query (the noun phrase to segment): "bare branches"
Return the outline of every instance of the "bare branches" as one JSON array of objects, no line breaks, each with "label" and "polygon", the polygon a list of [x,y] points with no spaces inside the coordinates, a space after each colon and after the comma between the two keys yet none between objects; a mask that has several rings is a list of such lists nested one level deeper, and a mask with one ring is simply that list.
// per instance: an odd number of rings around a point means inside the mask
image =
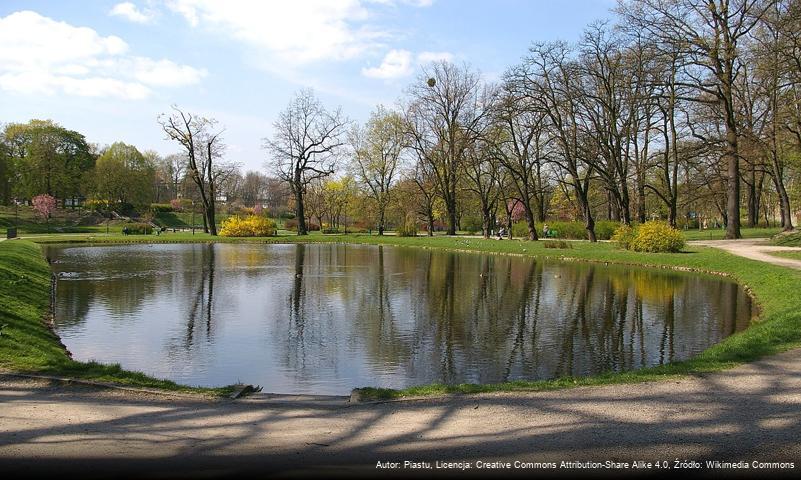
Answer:
[{"label": "bare branches", "polygon": [[314,180],[323,178],[332,174],[346,147],[346,135],[350,122],[338,108],[332,112],[327,111],[311,90],[300,90],[274,124],[273,137],[264,139],[264,146],[270,157],[267,163],[276,173],[278,177],[289,184],[294,194],[299,225],[298,235],[307,235],[305,216],[303,209],[303,194],[307,185]]}]

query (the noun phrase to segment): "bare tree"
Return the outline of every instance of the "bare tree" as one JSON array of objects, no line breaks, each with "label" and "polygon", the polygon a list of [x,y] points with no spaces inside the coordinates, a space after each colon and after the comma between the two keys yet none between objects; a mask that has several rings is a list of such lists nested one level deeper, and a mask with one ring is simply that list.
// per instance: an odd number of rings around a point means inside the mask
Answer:
[{"label": "bare tree", "polygon": [[425,218],[427,223],[427,236],[433,236],[434,232],[435,209],[437,186],[437,179],[431,167],[431,163],[423,158],[418,157],[411,174],[411,178],[416,186],[419,194],[417,213]]},{"label": "bare tree", "polygon": [[573,52],[570,46],[563,42],[551,42],[534,44],[520,66],[511,70],[510,74],[516,89],[516,94],[523,98],[527,98],[540,111],[547,115],[554,148],[550,162],[558,166],[565,174],[560,176],[563,182],[567,182],[574,191],[576,200],[583,216],[588,239],[593,242],[597,241],[595,230],[595,221],[589,198],[591,181],[595,172],[596,159],[598,155],[597,145],[587,141],[586,123],[583,117],[582,81],[580,64],[572,56]]},{"label": "bare tree", "polygon": [[465,151],[475,139],[485,116],[489,114],[488,104],[483,101],[480,75],[466,66],[458,66],[448,62],[442,61],[433,63],[423,71],[409,90],[411,101],[406,110],[407,123],[409,127],[410,145],[418,154],[419,158],[430,164],[429,171],[434,175],[438,189],[446,208],[448,219],[448,235],[455,235],[458,222],[457,193]]},{"label": "bare tree", "polygon": [[726,238],[731,239],[741,238],[740,225],[740,181],[739,122],[735,96],[735,82],[742,66],[742,60],[739,50],[741,43],[771,7],[775,0],[631,0],[620,5],[618,10],[628,24],[647,33],[656,46],[681,53],[683,70],[688,80],[681,85],[693,88],[697,93],[691,100],[715,104],[725,127],[725,139],[723,158],[727,168],[727,221]]},{"label": "bare tree", "polygon": [[308,235],[304,208],[304,195],[306,187],[311,181],[329,176],[334,173],[334,168],[346,144],[345,135],[350,121],[343,116],[339,108],[331,112],[327,111],[311,90],[305,89],[298,92],[274,124],[274,133],[272,139],[264,139],[264,147],[270,154],[269,165],[275,170],[279,178],[289,185],[295,200],[296,215],[298,222],[298,235]]},{"label": "bare tree", "polygon": [[496,151],[499,161],[508,174],[508,183],[512,185],[524,210],[524,214],[528,227],[528,239],[538,240],[536,221],[544,221],[545,216],[544,201],[543,167],[545,162],[545,148],[549,140],[546,115],[527,97],[514,92],[519,89],[514,85],[514,75],[509,75],[496,111],[496,123],[502,134],[497,145]]},{"label": "bare tree", "polygon": [[158,120],[169,139],[176,141],[186,150],[187,172],[197,187],[203,209],[204,231],[213,235],[217,235],[215,219],[215,197],[216,183],[227,169],[215,170],[213,161],[220,156],[224,148],[221,142],[222,129],[218,129],[216,120],[198,116],[181,110],[173,104],[171,114],[161,114]]}]

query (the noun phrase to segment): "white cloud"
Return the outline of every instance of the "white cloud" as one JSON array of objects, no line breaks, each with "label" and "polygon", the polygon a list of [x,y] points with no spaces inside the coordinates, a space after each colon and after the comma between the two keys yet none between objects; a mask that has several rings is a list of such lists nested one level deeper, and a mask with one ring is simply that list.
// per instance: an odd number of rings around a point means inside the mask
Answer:
[{"label": "white cloud", "polygon": [[151,87],[172,87],[195,84],[206,74],[205,70],[178,64],[166,59],[157,60],[128,55],[129,45],[117,36],[102,36],[90,28],[73,26],[64,22],[59,22],[31,11],[21,11],[0,18],[0,89],[24,94],[50,94],[63,93],[71,95],[94,97],[113,97],[127,99],[142,99],[153,93]]},{"label": "white cloud", "polygon": [[412,53],[406,50],[390,50],[385,56],[382,62],[378,67],[366,68],[362,68],[362,74],[368,77],[383,79],[390,79],[397,78],[409,75],[412,71]]},{"label": "white cloud", "polygon": [[431,62],[440,61],[447,61],[449,62],[453,60],[454,56],[451,52],[437,52],[425,51],[419,53],[417,57],[418,63],[422,64],[426,64]]},{"label": "white cloud", "polygon": [[449,52],[433,52],[427,51],[421,52],[416,55],[416,64],[413,61],[413,54],[407,50],[399,50],[390,50],[385,56],[382,62],[378,67],[364,68],[360,71],[364,76],[381,79],[391,79],[404,77],[411,74],[415,65],[422,65],[435,61],[453,61],[454,55]]},{"label": "white cloud", "polygon": [[294,66],[320,61],[352,59],[377,46],[376,43],[388,37],[387,32],[375,29],[368,24],[370,13],[360,0],[255,1],[251,0],[230,0],[223,2],[212,0],[167,0],[167,7],[185,18],[190,25],[215,31],[238,40],[280,60],[283,64]]},{"label": "white cloud", "polygon": [[141,10],[134,4],[130,2],[124,2],[116,4],[110,11],[108,15],[122,17],[132,22],[145,24],[150,22],[155,18],[155,13],[151,10],[147,9]]},{"label": "white cloud", "polygon": [[194,84],[198,83],[203,76],[207,75],[205,69],[199,69],[186,65],[179,65],[167,59],[155,60],[144,57],[135,57],[132,62],[132,70],[134,78],[145,84],[153,86],[175,87]]}]

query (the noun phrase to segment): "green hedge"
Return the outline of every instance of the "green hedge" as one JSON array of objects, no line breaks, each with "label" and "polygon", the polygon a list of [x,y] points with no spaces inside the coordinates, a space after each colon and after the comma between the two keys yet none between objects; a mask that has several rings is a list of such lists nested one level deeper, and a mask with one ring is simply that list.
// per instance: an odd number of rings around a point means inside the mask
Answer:
[{"label": "green hedge", "polygon": [[[542,238],[543,227],[546,223],[550,230],[554,230],[559,233],[555,238],[566,239],[577,239],[575,240],[587,239],[586,229],[583,222],[547,221],[544,223],[537,223],[537,235]],[[596,221],[595,230],[596,236],[598,240],[609,240],[621,223],[614,221]],[[520,221],[512,225],[512,233],[514,237],[526,237],[528,234],[528,227],[525,221]]]}]

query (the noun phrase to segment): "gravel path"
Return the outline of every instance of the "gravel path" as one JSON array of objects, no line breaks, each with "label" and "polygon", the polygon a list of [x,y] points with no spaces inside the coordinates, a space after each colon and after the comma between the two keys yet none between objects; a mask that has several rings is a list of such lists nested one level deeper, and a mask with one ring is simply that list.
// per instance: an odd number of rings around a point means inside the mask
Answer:
[{"label": "gravel path", "polygon": [[[538,393],[489,394],[375,404],[348,404],[344,398],[285,401],[264,396],[235,401],[217,401],[142,394],[0,376],[0,471],[67,474],[88,477],[116,474],[163,477],[259,473],[306,476],[320,471],[348,476],[356,474],[376,475],[376,461],[471,461],[471,473],[493,473],[476,469],[476,461],[529,462],[593,461],[700,461],[794,462],[795,470],[777,470],[773,473],[797,474],[801,463],[801,349],[719,373],[670,381],[573,389]],[[451,470],[428,470],[423,473],[459,473]],[[577,473],[564,470],[552,470],[546,473]],[[516,471],[531,477],[531,469]]]},{"label": "gravel path", "polygon": [[786,251],[801,251],[800,247],[786,247],[769,245],[769,239],[742,239],[738,240],[722,240],[692,241],[688,244],[699,246],[715,247],[736,255],[777,265],[797,269],[801,269],[801,260],[797,260],[770,255],[770,252]]}]

